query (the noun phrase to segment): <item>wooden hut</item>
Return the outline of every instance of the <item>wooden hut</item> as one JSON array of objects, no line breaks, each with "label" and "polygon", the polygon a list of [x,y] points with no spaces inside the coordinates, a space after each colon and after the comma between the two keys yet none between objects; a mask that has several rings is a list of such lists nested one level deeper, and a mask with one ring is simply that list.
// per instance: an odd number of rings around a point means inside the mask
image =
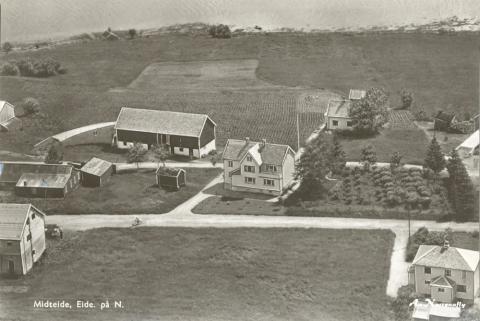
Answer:
[{"label": "wooden hut", "polygon": [[81,169],[81,180],[83,186],[92,187],[99,187],[108,180],[111,176],[113,172],[113,166],[110,162],[94,157],[88,161]]},{"label": "wooden hut", "polygon": [[156,172],[156,180],[158,186],[167,189],[179,190],[181,187],[186,185],[186,170],[176,168],[160,167]]}]

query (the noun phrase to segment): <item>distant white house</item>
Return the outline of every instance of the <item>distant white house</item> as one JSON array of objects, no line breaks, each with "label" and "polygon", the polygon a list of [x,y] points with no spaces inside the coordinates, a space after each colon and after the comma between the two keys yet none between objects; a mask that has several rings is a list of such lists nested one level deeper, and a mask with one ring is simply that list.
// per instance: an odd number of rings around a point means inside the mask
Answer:
[{"label": "distant white house", "polygon": [[353,121],[349,115],[349,111],[351,107],[351,100],[330,100],[328,104],[327,109],[325,113],[326,127],[327,130],[343,130],[352,129],[353,125]]},{"label": "distant white house", "polygon": [[350,89],[349,94],[348,100],[359,100],[365,97],[366,96],[366,92],[365,90],[355,89]]},{"label": "distant white house", "polygon": [[20,121],[19,119],[15,117],[15,110],[14,106],[6,101],[0,101],[0,130],[4,131],[8,131],[9,129],[13,127],[13,125],[19,122]]}]

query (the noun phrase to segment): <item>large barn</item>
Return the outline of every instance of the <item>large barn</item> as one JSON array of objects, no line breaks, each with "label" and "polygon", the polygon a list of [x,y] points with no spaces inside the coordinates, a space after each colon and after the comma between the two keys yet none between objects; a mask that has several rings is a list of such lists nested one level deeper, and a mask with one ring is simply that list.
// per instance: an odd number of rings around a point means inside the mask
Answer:
[{"label": "large barn", "polygon": [[188,156],[192,158],[200,158],[206,156],[211,151],[216,149],[216,124],[209,116],[202,114],[197,114],[132,108],[122,107],[115,126],[115,131],[114,142],[118,148],[129,148],[135,142],[142,143],[146,148],[150,148],[154,145],[164,145],[168,146],[171,153],[177,155]]},{"label": "large barn", "polygon": [[0,274],[21,275],[26,274],[40,258],[45,250],[45,214],[30,204],[20,204],[0,203]]}]

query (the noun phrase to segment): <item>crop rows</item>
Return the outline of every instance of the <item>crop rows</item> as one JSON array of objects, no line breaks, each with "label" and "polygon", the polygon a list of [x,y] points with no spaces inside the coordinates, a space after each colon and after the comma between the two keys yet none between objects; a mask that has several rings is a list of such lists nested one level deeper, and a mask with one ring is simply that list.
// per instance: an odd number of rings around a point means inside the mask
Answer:
[{"label": "crop rows", "polygon": [[392,129],[409,129],[416,128],[415,124],[413,122],[413,115],[407,110],[393,110],[391,111],[390,111],[388,116],[388,120]]}]

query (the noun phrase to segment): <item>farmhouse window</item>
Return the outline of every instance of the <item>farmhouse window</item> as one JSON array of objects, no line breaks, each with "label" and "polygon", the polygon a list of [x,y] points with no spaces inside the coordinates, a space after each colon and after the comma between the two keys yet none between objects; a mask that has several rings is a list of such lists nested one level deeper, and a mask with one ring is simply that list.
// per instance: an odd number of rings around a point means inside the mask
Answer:
[{"label": "farmhouse window", "polygon": [[443,288],[438,288],[438,292],[445,292],[445,289]]},{"label": "farmhouse window", "polygon": [[277,167],[275,165],[271,165],[267,164],[266,167],[266,171],[269,172],[277,172]]},{"label": "farmhouse window", "polygon": [[347,127],[352,127],[353,126],[353,122],[351,121],[347,121]]},{"label": "farmhouse window", "polygon": [[183,152],[184,150],[183,146],[182,148],[181,146],[179,149],[180,152]]},{"label": "farmhouse window", "polygon": [[429,267],[425,267],[424,272],[426,274],[431,274],[431,268]]},{"label": "farmhouse window", "polygon": [[465,293],[466,291],[466,286],[464,285],[457,285],[457,292],[461,292]]},{"label": "farmhouse window", "polygon": [[264,179],[264,185],[267,186],[274,186],[274,180],[272,179]]},{"label": "farmhouse window", "polygon": [[127,146],[127,142],[125,141],[123,141],[123,145],[126,146]]},{"label": "farmhouse window", "polygon": [[7,246],[11,246],[12,244],[12,242],[11,241],[7,241]]},{"label": "farmhouse window", "polygon": [[228,161],[228,167],[233,167],[233,161]]},{"label": "farmhouse window", "polygon": [[466,271],[462,271],[462,280],[466,280]]},{"label": "farmhouse window", "polygon": [[98,131],[96,130],[94,130],[93,133],[94,136],[97,136],[98,135]]},{"label": "farmhouse window", "polygon": [[245,177],[245,183],[250,184],[255,184],[256,181],[255,178],[249,177]]},{"label": "farmhouse window", "polygon": [[36,250],[33,249],[32,251],[32,255],[35,255],[36,254]]},{"label": "farmhouse window", "polygon": [[338,126],[338,121],[337,120],[333,120],[332,123],[333,126]]},{"label": "farmhouse window", "polygon": [[254,159],[250,156],[247,156],[246,159],[248,162],[252,162],[253,160]]},{"label": "farmhouse window", "polygon": [[451,276],[451,270],[447,269],[445,271],[445,276]]},{"label": "farmhouse window", "polygon": [[425,280],[425,284],[429,285],[430,284],[430,280]]},{"label": "farmhouse window", "polygon": [[244,172],[255,173],[255,167],[253,166],[244,165]]},{"label": "farmhouse window", "polygon": [[34,213],[33,212],[31,216],[32,220],[36,218],[36,214]]}]

